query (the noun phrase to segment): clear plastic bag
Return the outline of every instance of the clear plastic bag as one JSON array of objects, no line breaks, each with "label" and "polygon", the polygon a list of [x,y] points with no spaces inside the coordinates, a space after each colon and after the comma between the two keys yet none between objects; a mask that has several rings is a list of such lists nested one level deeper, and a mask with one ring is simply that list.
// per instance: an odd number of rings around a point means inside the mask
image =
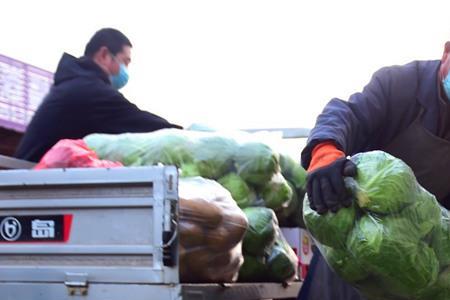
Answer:
[{"label": "clear plastic bag", "polygon": [[450,218],[447,210],[439,205],[435,197],[419,185],[411,169],[402,161],[382,151],[372,151],[355,155],[351,159],[357,166],[357,177],[345,179],[347,188],[355,198],[352,207],[340,209],[337,213],[329,212],[323,215],[316,214],[310,207],[307,195],[304,202],[304,217],[307,228],[311,233],[328,263],[340,277],[357,288],[369,299],[390,299],[439,300],[450,299]]},{"label": "clear plastic bag", "polygon": [[137,166],[163,164],[178,166],[181,177],[193,177],[198,176],[216,180],[229,190],[233,198],[241,208],[252,206],[267,206],[275,210],[282,224],[296,226],[301,224],[301,204],[297,195],[303,196],[304,192],[305,172],[298,163],[291,159],[278,153],[268,144],[275,144],[276,137],[272,134],[251,134],[239,131],[225,132],[206,132],[188,131],[173,129],[165,129],[148,133],[129,133],[116,135],[102,134],[93,134],[84,138],[89,147],[96,151],[100,158],[121,162],[127,166]]},{"label": "clear plastic bag", "polygon": [[242,240],[247,229],[248,224],[246,216],[231,197],[230,193],[217,182],[199,177],[179,179],[179,196],[180,200],[179,213],[180,251],[180,278],[182,282],[232,282],[237,280],[239,269],[243,263],[242,248]]}]

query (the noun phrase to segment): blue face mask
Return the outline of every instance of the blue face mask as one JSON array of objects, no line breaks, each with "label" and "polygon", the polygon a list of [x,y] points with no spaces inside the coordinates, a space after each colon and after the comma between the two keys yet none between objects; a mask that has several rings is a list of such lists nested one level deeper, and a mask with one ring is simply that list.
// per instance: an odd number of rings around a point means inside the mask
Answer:
[{"label": "blue face mask", "polygon": [[443,87],[448,100],[450,100],[450,71],[442,81]]},{"label": "blue face mask", "polygon": [[127,83],[129,79],[129,76],[128,71],[126,67],[122,62],[120,65],[119,72],[118,74],[110,76],[111,83],[114,88],[118,90],[124,87]]}]

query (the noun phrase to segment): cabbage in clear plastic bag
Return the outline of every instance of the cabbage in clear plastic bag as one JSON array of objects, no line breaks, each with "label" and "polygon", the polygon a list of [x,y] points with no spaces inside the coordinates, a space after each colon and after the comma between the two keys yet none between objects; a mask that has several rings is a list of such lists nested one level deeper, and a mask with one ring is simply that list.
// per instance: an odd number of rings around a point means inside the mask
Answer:
[{"label": "cabbage in clear plastic bag", "polygon": [[256,192],[238,175],[234,173],[229,173],[217,181],[230,192],[233,198],[236,202],[240,208],[245,208],[253,205],[257,198]]},{"label": "cabbage in clear plastic bag", "polygon": [[281,172],[283,176],[288,182],[293,192],[292,198],[287,207],[283,207],[275,211],[281,227],[298,227],[305,228],[303,213],[303,199],[306,192],[306,177],[307,173],[303,167],[291,157],[280,152],[280,162]]},{"label": "cabbage in clear plastic bag", "polygon": [[307,195],[305,195],[303,210],[304,218],[306,226],[316,240],[322,244],[337,249],[345,247],[345,242],[348,234],[353,227],[355,221],[356,215],[355,207],[343,208],[336,213],[329,212],[323,215],[318,214],[318,213],[310,208],[310,203]]},{"label": "cabbage in clear plastic bag", "polygon": [[239,272],[239,281],[244,282],[258,282],[262,281],[275,282],[288,282],[294,279],[297,272],[298,258],[283,236],[273,210],[262,207],[252,207],[244,209],[249,223],[249,227],[243,241],[244,264]]},{"label": "cabbage in clear plastic bag", "polygon": [[334,270],[336,271],[341,278],[348,282],[355,283],[362,280],[366,279],[369,275],[368,271],[363,265],[354,263],[353,261],[354,259],[353,255],[344,250],[334,249],[323,245],[323,253],[326,259]]},{"label": "cabbage in clear plastic bag", "polygon": [[265,254],[274,244],[276,236],[276,230],[279,225],[274,212],[270,209],[262,207],[250,207],[243,209],[243,211],[247,217],[249,226],[244,238],[244,252],[256,256]]},{"label": "cabbage in clear plastic bag", "polygon": [[296,190],[305,189],[307,172],[302,167],[299,162],[295,162],[295,160],[289,156],[284,154],[280,154],[280,162],[281,172],[284,177],[293,184]]},{"label": "cabbage in clear plastic bag", "polygon": [[435,228],[432,234],[432,246],[436,254],[441,266],[450,266],[450,214],[447,210],[443,210],[441,216],[440,222]]},{"label": "cabbage in clear plastic bag", "polygon": [[[301,202],[290,204],[294,191],[280,171],[279,154],[263,141],[262,136],[256,137],[251,134],[240,132],[198,132],[173,129],[164,129],[147,133],[101,134],[93,134],[86,136],[84,140],[90,148],[96,151],[100,158],[118,161],[128,166],[142,166],[163,164],[177,166],[180,171],[180,176],[185,178],[199,176],[210,179],[219,180],[231,193],[241,207],[265,205],[279,212],[283,209],[284,223],[297,225],[296,219],[301,221]],[[295,188],[295,192],[300,195],[304,195],[304,189],[306,172],[300,165],[287,156],[283,156],[284,167],[283,171],[288,177],[289,181]]]},{"label": "cabbage in clear plastic bag", "polygon": [[418,190],[414,174],[410,168],[402,161],[382,151],[372,151],[364,153],[357,154],[351,158],[358,165],[357,182],[358,182],[356,194],[359,206],[372,212],[383,214],[391,214],[399,211],[403,208],[412,203]]},{"label": "cabbage in clear plastic bag", "polygon": [[258,186],[263,186],[271,180],[272,176],[280,170],[278,154],[273,151],[270,147],[262,143],[252,142],[240,145],[234,157],[236,170],[238,175],[251,184]]},{"label": "cabbage in clear plastic bag", "polygon": [[220,136],[209,136],[205,135],[198,138],[193,144],[192,152],[193,154],[193,161],[202,177],[212,179],[218,179],[230,171],[233,165],[233,157],[238,147],[237,143],[233,139]]},{"label": "cabbage in clear plastic bag", "polygon": [[353,220],[342,217],[341,209],[336,215],[330,212],[324,215],[319,215],[310,208],[307,196],[304,201],[304,215],[307,228],[316,240],[329,265],[345,280],[356,287],[369,299],[390,299],[394,300],[411,299],[417,300],[450,299],[449,285],[450,245],[450,221],[448,212],[438,204],[435,197],[418,184],[412,171],[404,162],[382,151],[372,151],[358,154],[351,158],[357,166],[357,174],[354,179],[350,178],[345,180],[348,189],[355,196]]},{"label": "cabbage in clear plastic bag", "polygon": [[266,207],[270,208],[276,211],[283,209],[288,207],[293,198],[293,192],[294,192],[289,184],[282,175],[281,173],[276,173],[266,185],[262,189],[261,193],[261,197],[264,201]]},{"label": "cabbage in clear plastic bag", "polygon": [[421,241],[419,232],[414,230],[412,223],[406,218],[394,216],[390,216],[380,219],[365,215],[356,224],[348,239],[347,251],[353,256],[356,263],[369,270],[375,276],[380,278],[383,283],[383,288],[394,295],[408,297],[416,295],[435,281],[437,277],[439,265],[433,250],[423,242]]},{"label": "cabbage in clear plastic bag", "polygon": [[267,280],[266,278],[268,270],[266,258],[264,255],[260,256],[244,255],[244,262],[239,271],[239,275],[238,280],[241,282],[263,282]]},{"label": "cabbage in clear plastic bag", "polygon": [[183,164],[192,163],[193,159],[192,145],[190,137],[186,135],[184,131],[175,129],[165,129],[149,133],[129,133],[113,135],[111,134],[92,134],[85,137],[84,139],[88,146],[92,149],[102,158],[107,158],[115,161],[119,161],[128,166],[134,166],[155,165],[159,163],[167,165],[174,165],[179,167]]},{"label": "cabbage in clear plastic bag", "polygon": [[268,273],[270,281],[281,282],[286,282],[290,281],[294,279],[296,275],[296,270],[298,263],[298,259],[296,255],[290,246],[284,238],[282,234],[280,229],[278,227],[277,233],[277,237],[269,255],[267,257],[267,266],[269,271]]}]

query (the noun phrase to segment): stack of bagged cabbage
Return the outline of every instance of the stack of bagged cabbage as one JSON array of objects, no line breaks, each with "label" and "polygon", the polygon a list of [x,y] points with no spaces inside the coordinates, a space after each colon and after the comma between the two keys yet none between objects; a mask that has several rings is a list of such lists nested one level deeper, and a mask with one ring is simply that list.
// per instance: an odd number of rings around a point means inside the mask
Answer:
[{"label": "stack of bagged cabbage", "polygon": [[239,272],[239,281],[246,282],[286,282],[294,279],[296,275],[296,271],[298,260],[296,255],[290,246],[283,237],[279,228],[277,219],[272,209],[261,207],[250,207],[243,210],[248,220],[248,228],[243,241],[243,245],[244,263]]},{"label": "stack of bagged cabbage", "polygon": [[218,181],[230,192],[240,208],[244,208],[252,206],[264,206],[274,210],[282,226],[303,227],[302,209],[306,172],[301,166],[288,156],[277,153],[267,144],[252,138],[252,134],[242,133],[229,134],[212,132],[197,132],[172,129],[164,129],[155,132],[147,133],[131,133],[115,135],[103,134],[93,134],[83,138],[87,145],[96,152],[100,158],[120,162],[127,166],[138,166],[163,164],[168,165],[174,165],[180,168],[182,177],[189,177],[198,176]]},{"label": "stack of bagged cabbage", "polygon": [[[292,272],[297,266],[297,258],[282,236],[277,223],[283,226],[303,226],[302,208],[306,173],[304,169],[289,156],[279,154],[266,144],[246,133],[238,133],[228,134],[216,132],[198,132],[170,129],[165,129],[150,133],[131,133],[115,135],[101,134],[93,134],[84,138],[85,143],[102,159],[121,162],[126,166],[138,166],[164,164],[178,166],[182,177],[201,177],[217,181],[230,192],[239,207],[243,209],[250,223],[243,244],[244,264],[241,269],[245,274],[238,277],[243,281],[257,281],[260,274],[255,273],[250,269],[260,267],[265,270],[272,270],[276,275],[260,280],[285,281],[293,278]],[[270,230],[261,230],[261,217],[270,222]],[[259,237],[264,241],[258,241]]]},{"label": "stack of bagged cabbage", "polygon": [[382,151],[373,151],[355,155],[351,159],[357,166],[357,175],[354,179],[346,178],[347,189],[353,194],[355,199],[353,206],[339,210],[336,214],[329,212],[324,215],[319,215],[309,207],[309,200],[305,196],[304,215],[306,226],[318,243],[328,263],[342,278],[356,287],[369,299],[391,299],[446,300],[450,299],[450,214],[445,208],[440,207],[434,196],[419,185],[411,169],[402,161]]}]

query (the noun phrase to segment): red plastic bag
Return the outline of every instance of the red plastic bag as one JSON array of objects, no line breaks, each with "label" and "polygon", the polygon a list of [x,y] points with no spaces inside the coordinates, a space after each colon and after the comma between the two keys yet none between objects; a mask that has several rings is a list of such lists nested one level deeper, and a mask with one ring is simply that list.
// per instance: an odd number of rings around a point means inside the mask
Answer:
[{"label": "red plastic bag", "polygon": [[34,170],[53,168],[104,168],[123,167],[122,163],[105,160],[100,160],[95,152],[89,148],[82,139],[77,140],[63,139],[53,146],[42,158],[39,163],[35,166]]}]

